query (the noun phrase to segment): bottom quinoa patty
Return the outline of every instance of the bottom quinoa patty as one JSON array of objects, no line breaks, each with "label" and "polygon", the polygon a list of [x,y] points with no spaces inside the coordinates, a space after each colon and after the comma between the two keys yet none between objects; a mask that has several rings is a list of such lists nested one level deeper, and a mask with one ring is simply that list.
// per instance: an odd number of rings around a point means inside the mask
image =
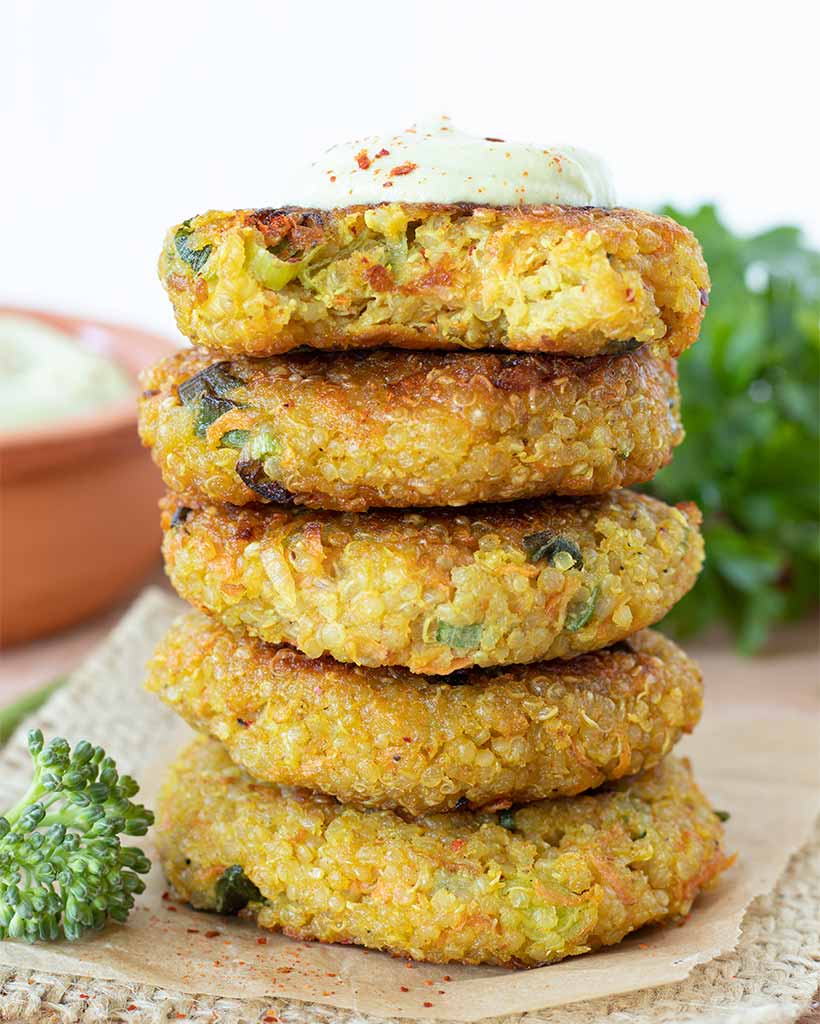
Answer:
[{"label": "bottom quinoa patty", "polygon": [[258,779],[321,791],[349,804],[399,810],[410,815],[492,804],[494,808],[562,795],[571,795],[655,766],[679,738],[697,724],[703,703],[699,669],[668,639],[647,629],[615,647],[566,661],[544,662],[504,669],[466,669],[448,676],[419,677],[401,668],[365,668],[338,663],[327,657],[313,660],[289,647],[277,647],[234,635],[199,613],[180,617],[161,644],[149,668],[148,686],[197,730],[222,741],[232,759]]},{"label": "bottom quinoa patty", "polygon": [[694,783],[687,763],[670,757],[649,772],[590,795],[543,801],[500,813],[454,812],[407,822],[392,811],[356,810],[327,797],[255,781],[234,765],[217,741],[199,739],[182,754],[171,770],[160,798],[158,841],[163,868],[176,893],[197,908],[246,913],[261,925],[303,939],[353,943],[429,961],[532,966],[613,944],[644,924],[673,920],[687,914],[697,893],[712,882],[730,863],[722,849],[722,823]]},{"label": "bottom quinoa patty", "polygon": [[443,674],[474,665],[483,667],[564,658],[611,645],[662,618],[695,582],[703,557],[699,512],[693,504],[671,507],[649,496],[619,490],[597,499],[540,499],[506,505],[471,506],[463,510],[384,510],[361,513],[333,513],[266,506],[181,508],[172,496],[164,504],[164,554],[170,579],[183,599],[235,630],[242,630],[271,643],[289,643],[313,658],[328,654],[340,661],[369,666],[402,665],[417,673]]}]

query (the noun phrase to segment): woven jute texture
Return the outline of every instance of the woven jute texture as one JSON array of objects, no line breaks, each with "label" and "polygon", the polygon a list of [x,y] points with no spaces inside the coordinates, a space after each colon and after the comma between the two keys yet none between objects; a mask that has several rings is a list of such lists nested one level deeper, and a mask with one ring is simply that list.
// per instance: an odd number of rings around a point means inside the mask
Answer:
[{"label": "woven jute texture", "polygon": [[[590,1001],[538,1013],[493,1018],[494,1022],[538,1024],[590,1024],[601,1021],[623,1024],[783,1024],[797,1020],[808,1009],[820,978],[820,826],[811,840],[793,859],[772,892],[752,902],[745,916],[740,939],[735,951],[697,967],[680,983],[607,999]],[[244,1000],[198,997],[151,987],[0,967],[0,1022],[41,1021],[90,1024],[115,1021],[145,1024],[172,1021],[303,1024],[376,1024],[384,1018],[284,999]],[[83,736],[102,743],[118,759],[126,757],[129,769],[138,772],[148,766],[154,744],[163,740],[162,731],[169,729],[167,716],[157,714],[154,698],[142,693],[135,700],[144,703],[144,714],[123,716],[116,680],[135,628],[157,640],[168,619],[169,599],[159,592],[148,592],[103,647],[40,712],[31,718],[0,756],[0,807],[27,779],[30,764],[23,743],[24,730],[37,725],[47,734],[59,733],[74,739]]]}]

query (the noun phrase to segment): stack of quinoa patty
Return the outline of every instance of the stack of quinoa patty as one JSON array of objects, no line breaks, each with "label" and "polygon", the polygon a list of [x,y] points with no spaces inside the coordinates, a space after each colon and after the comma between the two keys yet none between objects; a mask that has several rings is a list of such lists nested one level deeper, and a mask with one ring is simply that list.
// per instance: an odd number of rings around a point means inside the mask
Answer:
[{"label": "stack of quinoa patty", "polygon": [[170,488],[162,510],[167,571],[178,593],[197,609],[174,624],[152,661],[148,686],[202,734],[171,769],[161,802],[159,842],[165,871],[177,894],[199,908],[241,913],[300,938],[356,943],[424,960],[529,966],[614,943],[643,924],[680,918],[726,865],[720,821],[671,749],[701,716],[702,686],[698,669],[671,641],[649,629],[692,587],[704,557],[697,510],[621,489],[650,480],[682,439],[674,358],[696,339],[708,290],[708,274],[693,235],[666,218],[626,209],[390,204],[327,210],[297,208],[207,213],[171,230],[159,266],[181,329],[195,344],[145,374],[140,429]]}]

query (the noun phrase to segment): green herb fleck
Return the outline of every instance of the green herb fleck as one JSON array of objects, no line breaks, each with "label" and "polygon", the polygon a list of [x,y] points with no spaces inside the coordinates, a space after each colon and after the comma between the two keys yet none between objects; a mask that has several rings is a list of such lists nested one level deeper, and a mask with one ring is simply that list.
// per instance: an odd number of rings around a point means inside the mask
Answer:
[{"label": "green herb fleck", "polygon": [[721,822],[725,822],[729,820],[731,816],[730,812],[723,810],[715,810],[714,812],[716,816]]},{"label": "green herb fleck", "polygon": [[436,641],[456,649],[467,649],[477,647],[481,639],[482,627],[481,623],[463,626],[453,625],[445,622],[439,621],[437,625],[436,636]]},{"label": "green herb fleck", "polygon": [[515,815],[513,809],[510,808],[499,811],[498,815],[498,822],[500,826],[510,831],[515,831]]}]

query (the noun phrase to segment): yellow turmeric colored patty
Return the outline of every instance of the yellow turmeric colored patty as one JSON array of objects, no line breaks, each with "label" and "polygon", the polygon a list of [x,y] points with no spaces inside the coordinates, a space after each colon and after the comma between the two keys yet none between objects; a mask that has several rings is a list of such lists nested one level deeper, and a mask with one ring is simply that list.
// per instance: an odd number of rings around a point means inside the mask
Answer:
[{"label": "yellow turmeric colored patty", "polygon": [[403,348],[503,348],[584,356],[623,351],[643,343],[657,343],[674,357],[695,341],[708,297],[709,277],[697,241],[688,230],[666,217],[634,210],[562,207],[502,207],[393,203],[325,211],[297,208],[209,212],[171,228],[161,254],[158,271],[172,303],[180,330],[195,343],[221,351],[260,356],[286,352],[303,344],[320,350],[388,346]]},{"label": "yellow turmeric colored patty", "polygon": [[501,813],[453,812],[408,822],[391,811],[357,810],[327,797],[255,781],[232,763],[218,742],[200,739],[182,754],[170,772],[159,802],[157,837],[162,864],[175,893],[198,908],[242,912],[265,928],[280,929],[297,938],[358,944],[423,960],[527,966],[541,964],[617,942],[644,924],[677,920],[688,912],[698,892],[711,885],[730,862],[722,850],[722,824],[693,781],[687,763],[671,757],[644,774],[589,795],[542,801]]},{"label": "yellow turmeric colored patty", "polygon": [[144,373],[139,428],[169,488],[184,499],[237,504],[264,501],[293,502],[316,508],[359,511],[372,507],[430,507],[529,498],[549,494],[596,494],[651,479],[682,439],[675,361],[658,358],[645,347],[629,355],[575,359],[533,354],[412,352],[396,350],[344,353],[297,353],[265,359],[225,358],[200,350],[180,351]]},{"label": "yellow turmeric colored patty", "polygon": [[290,647],[277,647],[234,635],[198,612],[179,618],[159,647],[150,665],[147,685],[195,729],[222,741],[231,758],[257,779],[324,792],[348,804],[393,809],[412,815],[492,804],[495,808],[583,791],[654,766],[701,717],[702,685],[698,668],[668,639],[647,629],[615,647],[575,658],[502,669],[468,669],[446,676],[420,677],[400,668],[373,669],[341,664],[330,658],[310,659]]},{"label": "yellow turmeric colored patty", "polygon": [[255,506],[181,507],[174,495],[164,499],[164,553],[169,577],[182,598],[230,627],[273,643],[289,643],[313,658],[328,654],[340,661],[372,666],[403,665],[418,673],[442,674],[473,665],[485,667],[569,657],[610,645],[659,620],[694,583],[704,557],[699,512],[691,503],[672,508],[656,499],[624,490],[587,499],[548,499],[504,505],[470,506],[463,510],[328,512]]}]

